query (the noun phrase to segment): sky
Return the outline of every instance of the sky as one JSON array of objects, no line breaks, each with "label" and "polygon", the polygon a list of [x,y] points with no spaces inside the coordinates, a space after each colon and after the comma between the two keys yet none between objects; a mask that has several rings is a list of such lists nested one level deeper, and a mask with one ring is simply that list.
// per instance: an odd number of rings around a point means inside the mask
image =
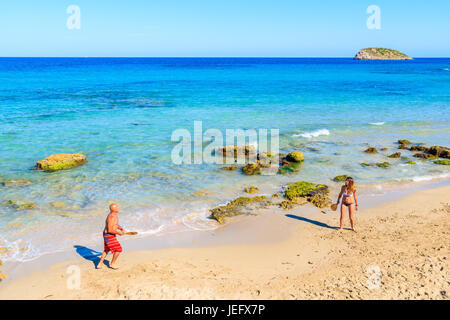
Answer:
[{"label": "sky", "polygon": [[[359,49],[367,47],[383,47],[396,49],[414,57],[450,57],[450,0],[368,0],[308,0],[119,0],[52,0],[1,0],[0,5],[0,56],[7,57],[192,57],[353,57]],[[379,7],[379,29],[368,28],[367,21],[374,13],[367,13],[367,8],[372,5]],[[80,11],[79,20],[73,19],[73,12],[66,13],[70,5],[76,5]],[[72,23],[78,20],[80,28],[68,28],[67,19]]]}]

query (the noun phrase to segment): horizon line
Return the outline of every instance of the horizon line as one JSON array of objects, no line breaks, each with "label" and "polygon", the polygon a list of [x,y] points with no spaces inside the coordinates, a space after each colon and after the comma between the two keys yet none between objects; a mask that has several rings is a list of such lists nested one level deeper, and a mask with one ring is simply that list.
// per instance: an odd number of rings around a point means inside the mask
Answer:
[{"label": "horizon line", "polygon": [[[303,58],[334,59],[354,59],[354,56],[349,57],[349,56],[290,56],[0,56],[0,58],[119,58],[117,59],[124,58],[124,59],[131,58],[180,58],[185,59],[192,58],[213,59],[220,58],[227,59],[225,58],[234,59],[246,59],[244,58],[253,59],[299,59]],[[450,58],[450,56],[446,57],[432,56],[427,57],[411,57],[414,59],[430,59],[434,58],[439,59],[446,59]],[[402,60],[360,60],[363,61],[404,61]]]}]

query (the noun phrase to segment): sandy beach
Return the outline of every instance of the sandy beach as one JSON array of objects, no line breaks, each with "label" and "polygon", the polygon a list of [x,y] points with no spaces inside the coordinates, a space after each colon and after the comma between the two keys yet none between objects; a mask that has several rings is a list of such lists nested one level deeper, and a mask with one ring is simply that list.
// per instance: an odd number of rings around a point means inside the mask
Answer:
[{"label": "sandy beach", "polygon": [[[120,259],[120,270],[107,269],[95,270],[93,261],[82,259],[61,263],[11,282],[0,285],[0,299],[445,299],[449,299],[450,291],[449,253],[450,233],[450,185],[419,191],[397,200],[357,212],[357,234],[347,229],[341,232],[336,231],[339,213],[328,211],[310,216],[301,215],[305,208],[299,207],[282,213],[269,210],[257,216],[242,217],[214,234],[214,239],[228,239],[241,232],[258,239],[257,243],[245,244],[227,244],[204,247],[174,248],[125,252]],[[71,275],[66,272],[71,264],[80,267],[81,282],[80,289],[67,289],[67,283]],[[347,218],[345,228],[350,226]],[[264,242],[265,234],[269,240]]]}]

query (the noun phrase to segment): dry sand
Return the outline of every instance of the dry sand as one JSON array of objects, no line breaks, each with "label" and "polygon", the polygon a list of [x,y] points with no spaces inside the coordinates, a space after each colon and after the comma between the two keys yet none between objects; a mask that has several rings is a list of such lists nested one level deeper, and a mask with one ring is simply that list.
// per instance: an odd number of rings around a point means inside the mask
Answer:
[{"label": "dry sand", "polygon": [[[275,229],[288,224],[294,229],[286,239],[273,243],[263,243],[248,245],[231,245],[197,248],[179,248],[126,252],[120,257],[120,270],[95,270],[91,261],[79,260],[60,264],[9,283],[0,284],[0,299],[444,299],[448,300],[450,295],[449,249],[450,241],[450,186],[420,191],[399,200],[357,212],[357,233],[347,230],[339,232],[334,229],[338,222],[338,212],[304,218],[301,207],[282,213],[271,211],[267,212],[258,217],[248,217],[247,221],[261,220],[265,223],[254,223],[257,232],[268,235]],[[69,265],[79,266],[81,271],[81,288],[69,290],[66,286],[70,276],[66,272]],[[346,227],[350,224],[346,216]]]}]

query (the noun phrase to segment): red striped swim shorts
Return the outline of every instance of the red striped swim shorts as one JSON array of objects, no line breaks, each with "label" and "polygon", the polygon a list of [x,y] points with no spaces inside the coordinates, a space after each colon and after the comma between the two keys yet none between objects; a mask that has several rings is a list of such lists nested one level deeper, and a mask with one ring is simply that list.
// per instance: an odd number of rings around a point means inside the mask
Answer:
[{"label": "red striped swim shorts", "polygon": [[122,248],[115,235],[108,233],[103,233],[104,243],[104,252],[111,252],[113,253],[118,252],[122,252]]}]

